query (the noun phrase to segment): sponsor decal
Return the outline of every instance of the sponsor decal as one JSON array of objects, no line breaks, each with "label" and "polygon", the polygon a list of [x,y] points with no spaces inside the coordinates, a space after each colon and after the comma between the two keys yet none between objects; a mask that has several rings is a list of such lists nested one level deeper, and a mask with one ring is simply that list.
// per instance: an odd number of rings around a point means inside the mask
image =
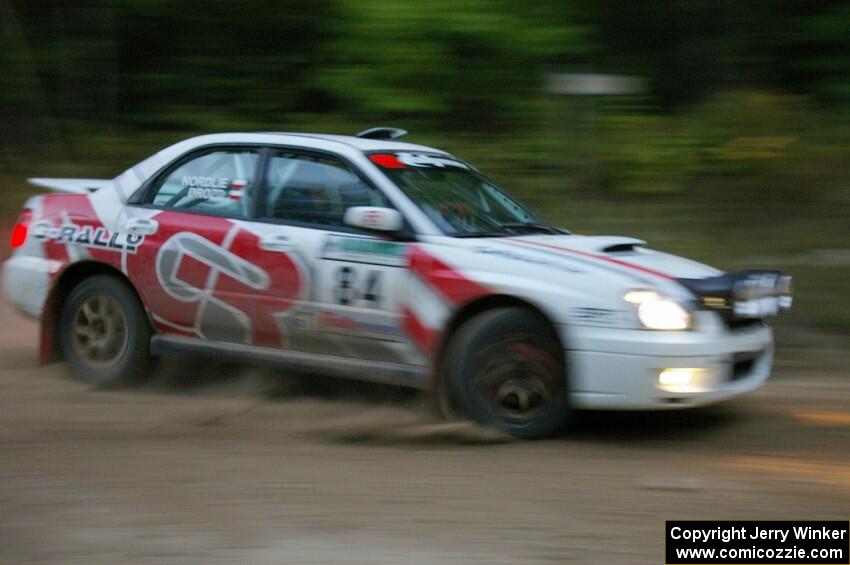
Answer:
[{"label": "sponsor decal", "polygon": [[293,329],[300,331],[315,331],[316,327],[314,313],[310,310],[306,308],[301,308],[299,309],[293,309],[291,313],[291,325]]},{"label": "sponsor decal", "polygon": [[189,187],[187,194],[189,198],[206,200],[226,198],[228,192],[224,189],[212,188]]},{"label": "sponsor decal", "polygon": [[33,237],[42,240],[47,240],[62,244],[67,244],[134,253],[143,242],[145,238],[145,234],[133,233],[125,233],[109,230],[101,226],[79,225],[71,223],[55,226],[44,220],[35,224],[33,228]]},{"label": "sponsor decal", "polygon": [[409,166],[412,167],[434,167],[439,168],[452,167],[464,169],[469,169],[470,167],[464,163],[448,157],[408,152],[393,154],[373,154],[368,157],[372,162],[381,167],[387,169],[404,169]]},{"label": "sponsor decal", "polygon": [[482,246],[474,249],[476,253],[499,256],[508,259],[530,263],[575,273],[582,272],[582,271],[560,263],[551,262],[539,257],[535,257],[511,251]]},{"label": "sponsor decal", "polygon": [[182,177],[182,186],[187,189],[187,195],[189,198],[206,200],[227,198],[238,200],[242,198],[242,194],[248,183],[245,179],[231,179],[227,177],[216,177],[194,176],[187,175]]},{"label": "sponsor decal", "polygon": [[436,167],[438,168],[453,167],[464,169],[470,168],[466,164],[449,158],[424,154],[410,153],[398,153],[396,156],[399,161],[407,166],[420,167]]},{"label": "sponsor decal", "polygon": [[243,179],[232,180],[230,187],[230,191],[228,195],[230,199],[235,200],[241,200],[244,191],[247,185],[247,181]]},{"label": "sponsor decal", "polygon": [[371,337],[381,339],[398,339],[402,335],[400,329],[395,325],[386,323],[382,316],[366,313],[339,313],[331,311],[321,311],[316,318],[317,324],[320,329],[333,333],[339,333],[347,335],[355,334],[364,337]]},{"label": "sponsor decal", "polygon": [[345,261],[392,266],[405,266],[407,261],[406,256],[407,244],[370,238],[329,235],[325,243],[322,253],[322,259]]},{"label": "sponsor decal", "polygon": [[230,179],[225,177],[217,178],[218,177],[190,176],[187,175],[182,177],[182,186],[186,187],[203,188],[225,190],[230,185]]}]

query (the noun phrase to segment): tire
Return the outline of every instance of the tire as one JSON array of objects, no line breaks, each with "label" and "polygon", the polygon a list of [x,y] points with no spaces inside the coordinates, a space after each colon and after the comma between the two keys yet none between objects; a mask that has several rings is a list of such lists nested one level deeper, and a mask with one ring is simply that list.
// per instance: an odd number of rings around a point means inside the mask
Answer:
[{"label": "tire", "polygon": [[558,339],[544,319],[531,310],[518,307],[492,309],[476,316],[462,325],[448,344],[442,375],[446,394],[452,405],[468,418],[524,439],[551,437],[564,429],[571,413],[563,352]]},{"label": "tire", "polygon": [[84,280],[71,291],[61,310],[59,324],[59,340],[62,353],[73,374],[78,380],[100,387],[115,387],[138,383],[148,376],[154,365],[154,360],[150,353],[151,328],[140,300],[134,291],[120,279],[106,275],[97,275]]}]

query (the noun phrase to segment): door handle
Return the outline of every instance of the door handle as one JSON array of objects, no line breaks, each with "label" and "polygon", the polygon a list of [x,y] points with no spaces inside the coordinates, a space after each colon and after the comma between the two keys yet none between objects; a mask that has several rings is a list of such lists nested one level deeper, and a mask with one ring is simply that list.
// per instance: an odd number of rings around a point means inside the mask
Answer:
[{"label": "door handle", "polygon": [[260,239],[259,246],[262,249],[270,251],[287,251],[293,249],[293,243],[286,235],[273,235],[271,236],[266,236]]},{"label": "door handle", "polygon": [[127,221],[126,228],[128,232],[147,235],[153,235],[158,230],[158,222],[152,219],[138,218],[132,218]]}]

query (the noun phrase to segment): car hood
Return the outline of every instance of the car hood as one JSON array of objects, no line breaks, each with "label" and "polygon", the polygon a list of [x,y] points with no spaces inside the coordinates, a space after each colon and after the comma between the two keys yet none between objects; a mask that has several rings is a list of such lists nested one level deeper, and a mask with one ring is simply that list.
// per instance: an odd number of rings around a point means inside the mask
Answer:
[{"label": "car hood", "polygon": [[692,260],[647,248],[644,240],[621,236],[534,235],[521,237],[497,238],[478,240],[479,245],[498,250],[510,257],[511,254],[524,254],[562,266],[570,266],[578,270],[602,270],[614,275],[634,279],[655,281],[662,280],[670,281],[680,278],[696,279],[716,276],[723,273],[714,268]]}]

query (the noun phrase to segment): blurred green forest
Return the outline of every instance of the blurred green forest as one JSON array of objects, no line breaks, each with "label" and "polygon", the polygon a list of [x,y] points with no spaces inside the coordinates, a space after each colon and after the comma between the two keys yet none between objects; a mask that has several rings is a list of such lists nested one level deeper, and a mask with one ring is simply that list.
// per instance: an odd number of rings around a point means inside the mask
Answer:
[{"label": "blurred green forest", "polygon": [[[474,0],[265,0],[188,2],[179,0],[0,0],[0,180],[4,182],[0,211],[9,217],[32,189],[23,182],[27,176],[112,176],[161,147],[196,133],[233,130],[355,132],[374,125],[393,125],[412,131],[409,140],[442,147],[470,161],[554,221],[579,233],[623,233],[647,239],[652,245],[731,268],[775,265],[796,275],[798,305],[781,323],[791,327],[850,334],[850,305],[841,292],[850,287],[850,3],[833,0],[658,0],[654,2]],[[643,88],[615,95],[581,95],[559,91],[552,78],[567,73],[601,73],[633,77]]]}]

